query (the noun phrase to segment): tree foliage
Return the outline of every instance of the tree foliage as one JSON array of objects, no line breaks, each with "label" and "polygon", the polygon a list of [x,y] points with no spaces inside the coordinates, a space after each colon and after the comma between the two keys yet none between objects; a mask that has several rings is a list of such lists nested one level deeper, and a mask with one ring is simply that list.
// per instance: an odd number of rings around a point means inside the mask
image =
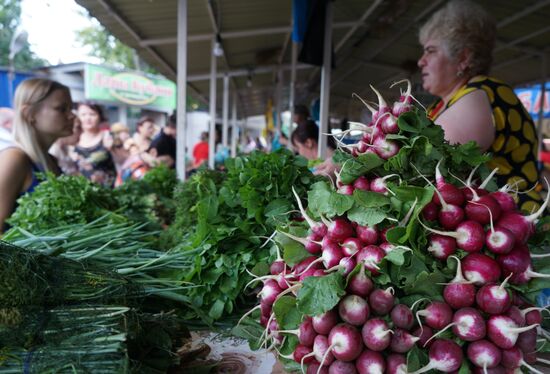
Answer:
[{"label": "tree foliage", "polygon": [[[0,66],[9,66],[9,49],[11,40],[14,33],[21,21],[21,8],[19,0],[0,0]],[[46,61],[38,57],[31,51],[28,43],[26,43],[22,50],[16,54],[14,61],[14,66],[16,69],[23,70],[49,65]]]},{"label": "tree foliage", "polygon": [[156,71],[139,59],[135,50],[121,42],[100,24],[95,23],[91,25],[80,30],[76,31],[76,40],[81,46],[89,48],[89,54],[100,59],[102,63],[123,69],[138,70],[154,74],[158,74]]}]

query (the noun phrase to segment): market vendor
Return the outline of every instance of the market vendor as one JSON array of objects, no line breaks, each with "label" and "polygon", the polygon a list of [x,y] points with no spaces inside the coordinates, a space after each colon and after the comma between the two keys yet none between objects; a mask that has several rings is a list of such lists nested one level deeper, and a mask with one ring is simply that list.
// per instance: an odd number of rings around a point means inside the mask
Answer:
[{"label": "market vendor", "polygon": [[15,208],[17,199],[24,194],[32,191],[39,182],[36,173],[46,171],[59,174],[60,170],[54,158],[48,152],[49,148],[58,139],[72,134],[75,116],[72,111],[72,102],[69,89],[60,83],[46,79],[34,78],[23,81],[16,89],[14,100],[15,116],[13,122],[13,137],[15,144],[5,149],[0,152],[0,217],[0,231],[4,231],[6,219],[11,215]]},{"label": "market vendor", "polygon": [[[445,138],[451,143],[465,143],[473,140],[477,142],[483,151],[492,152],[492,157],[488,164],[491,169],[499,168],[496,176],[499,187],[508,184],[514,186],[521,191],[530,190],[540,180],[537,165],[538,142],[534,123],[526,111],[510,86],[496,79],[486,76],[490,69],[496,36],[496,25],[494,19],[480,6],[470,1],[452,1],[433,15],[420,30],[420,39],[424,52],[417,65],[421,68],[423,88],[440,99],[428,108],[428,114],[434,122],[442,126],[445,132]],[[538,208],[541,197],[535,189],[518,196],[521,210],[530,212]]]}]

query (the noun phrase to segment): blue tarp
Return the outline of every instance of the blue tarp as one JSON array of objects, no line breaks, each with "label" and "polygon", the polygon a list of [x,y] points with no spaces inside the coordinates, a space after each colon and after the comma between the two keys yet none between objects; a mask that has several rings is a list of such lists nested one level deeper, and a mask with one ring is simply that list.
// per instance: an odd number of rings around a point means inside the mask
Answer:
[{"label": "blue tarp", "polygon": [[29,73],[24,73],[16,72],[12,83],[12,87],[10,90],[9,81],[9,74],[7,70],[0,70],[0,107],[13,107],[10,97],[14,93],[16,88],[20,82],[28,78],[33,77],[33,75]]}]

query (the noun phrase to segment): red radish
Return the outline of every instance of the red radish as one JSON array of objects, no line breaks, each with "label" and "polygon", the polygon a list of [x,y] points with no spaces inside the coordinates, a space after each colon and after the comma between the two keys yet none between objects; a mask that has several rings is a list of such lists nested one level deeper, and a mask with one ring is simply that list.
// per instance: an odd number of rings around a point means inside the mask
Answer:
[{"label": "red radish", "polygon": [[446,326],[451,323],[453,316],[453,312],[450,306],[443,302],[437,301],[433,301],[423,310],[416,312],[417,319],[420,316],[424,316],[426,324],[434,329],[442,329]]},{"label": "red radish", "polygon": [[354,327],[346,323],[335,326],[331,331],[328,338],[332,356],[333,355],[337,360],[346,361],[353,361],[360,355],[363,349],[361,333]]},{"label": "red radish", "polygon": [[313,363],[316,359],[310,354],[313,352],[311,347],[300,344],[298,344],[295,349],[293,353],[293,359],[298,363],[302,363],[309,364]]},{"label": "red radish", "polygon": [[448,373],[453,372],[459,369],[463,360],[463,356],[462,349],[453,341],[445,339],[436,339],[430,348],[429,355],[430,362],[424,367],[409,374],[418,374],[426,372],[433,369]]},{"label": "red radish", "polygon": [[514,211],[517,209],[516,203],[511,195],[504,191],[501,190],[491,193],[491,195],[499,204],[502,213]]},{"label": "red radish", "polygon": [[392,113],[388,112],[383,115],[383,119],[382,117],[380,118],[381,122],[381,128],[384,133],[389,134],[395,134],[399,132],[399,128],[398,126],[397,119]]},{"label": "red radish", "polygon": [[474,195],[473,200],[467,202],[464,210],[468,219],[478,222],[483,225],[489,224],[491,217],[496,221],[498,220],[501,214],[500,206],[498,203],[491,195],[487,195],[479,197],[474,191]]},{"label": "red radish", "polygon": [[279,286],[276,281],[272,280],[273,279],[268,279],[264,284],[264,285],[259,295],[264,303],[265,302],[268,305],[272,305],[276,300],[280,293],[283,291]]},{"label": "red radish", "polygon": [[407,90],[400,95],[399,101],[395,102],[392,107],[392,113],[395,117],[399,117],[403,113],[411,111],[413,109],[411,93],[411,82],[407,79],[400,81],[396,82],[391,85],[390,88],[399,83],[407,82]]},{"label": "red radish", "polygon": [[315,358],[320,364],[322,366],[328,366],[334,361],[334,357],[331,351],[329,341],[327,337],[323,335],[317,335],[314,340],[313,351]]},{"label": "red radish", "polygon": [[430,186],[434,187],[434,192],[438,197],[441,208],[438,215],[438,221],[442,227],[448,230],[452,230],[456,228],[464,219],[464,213],[463,209],[459,206],[454,204],[447,203],[441,194],[431,181],[424,176],[418,169],[415,165],[411,163],[411,165],[417,172]]},{"label": "red radish", "polygon": [[261,313],[261,315],[267,317],[268,319],[271,314],[272,309],[272,305],[269,304],[262,300],[260,303]]},{"label": "red radish", "polygon": [[430,202],[423,208],[422,213],[422,215],[425,220],[429,221],[433,221],[437,220],[439,213],[439,207],[434,202]]},{"label": "red radish", "polygon": [[503,315],[490,316],[487,325],[487,335],[491,341],[501,348],[504,349],[510,349],[516,344],[519,334],[536,327],[538,324],[522,327],[518,327],[512,319]]},{"label": "red radish", "polygon": [[[536,354],[537,346],[537,333],[536,329],[532,329],[519,334],[518,339],[516,343],[516,346],[521,349],[525,357],[528,357],[529,355]],[[526,361],[530,361],[526,359]]]},{"label": "red radish", "polygon": [[292,187],[292,190],[295,197],[296,198],[299,209],[302,215],[307,222],[311,229],[313,233],[321,237],[324,237],[327,233],[327,227],[322,223],[316,222],[308,216],[294,187]]},{"label": "red radish", "polygon": [[526,320],[522,312],[517,306],[513,305],[512,304],[504,314],[508,317],[512,319],[516,324],[519,327],[525,326],[526,322]]},{"label": "red radish", "polygon": [[486,334],[486,324],[484,318],[478,310],[470,307],[466,307],[458,310],[453,317],[453,333],[461,339],[467,341],[475,341],[484,338]]},{"label": "red radish", "polygon": [[280,259],[273,262],[270,267],[270,271],[271,275],[277,275],[289,270],[289,269],[283,260]]},{"label": "red radish", "polygon": [[501,365],[508,369],[519,369],[522,365],[528,368],[530,372],[538,374],[544,374],[544,373],[534,368],[527,363],[524,359],[524,355],[520,349],[516,347],[512,347],[514,348],[506,349],[502,350],[502,358]]},{"label": "red radish", "polygon": [[438,193],[434,195],[433,201],[438,205],[443,205],[440,199],[441,196],[446,203],[461,207],[463,205],[465,200],[462,192],[459,188],[452,184],[445,182],[445,181],[440,172],[439,167],[441,163],[441,159],[437,164],[435,170],[436,186]]},{"label": "red radish", "polygon": [[306,239],[305,243],[301,241],[299,241],[303,244],[306,251],[311,254],[317,254],[321,253],[322,249],[322,247],[317,240],[314,240],[315,236],[315,235],[311,234],[306,237]]},{"label": "red radish", "polygon": [[391,287],[385,290],[380,289],[376,289],[370,293],[369,298],[369,304],[373,312],[379,315],[386,315],[390,312],[394,305],[394,291]]},{"label": "red radish", "polygon": [[342,320],[352,325],[357,326],[363,325],[369,317],[370,311],[369,306],[366,300],[358,296],[354,295],[348,295],[341,300],[339,304],[339,314]]},{"label": "red radish", "polygon": [[328,221],[322,217],[322,218],[326,225],[327,229],[327,233],[326,237],[331,240],[338,243],[342,242],[349,237],[354,236],[354,231],[353,227],[350,222],[346,219],[342,218],[337,218],[332,221]]},{"label": "red radish", "polygon": [[368,350],[364,350],[356,360],[356,367],[359,374],[373,374],[384,373],[386,369],[385,361],[382,355],[378,352]]},{"label": "red radish", "polygon": [[456,252],[456,240],[453,238],[445,235],[435,234],[431,234],[429,237],[429,243],[427,249],[427,251],[431,253],[433,257],[439,260],[445,260]]},{"label": "red radish", "polygon": [[338,322],[338,313],[334,310],[330,310],[320,315],[312,317],[312,324],[315,331],[319,334],[324,335],[328,335],[332,329]]},{"label": "red radish", "polygon": [[313,327],[312,318],[306,317],[299,327],[298,336],[300,344],[311,347],[313,344],[316,333]]},{"label": "red radish", "polygon": [[435,234],[448,236],[454,238],[458,247],[468,252],[477,252],[481,250],[485,243],[485,232],[482,226],[478,222],[472,221],[464,221],[458,224],[454,232],[446,232],[433,229],[426,226],[420,221],[419,222],[423,225],[425,229]]},{"label": "red radish", "polygon": [[479,340],[469,344],[467,350],[467,355],[469,360],[476,366],[484,369],[493,368],[497,367],[500,363],[502,358],[501,350],[492,343],[486,340]]},{"label": "red radish", "polygon": [[374,275],[379,274],[379,267],[378,265],[386,255],[384,251],[375,245],[370,245],[363,248],[358,252],[357,257],[357,262],[363,264],[367,270],[368,270]]},{"label": "red radish", "polygon": [[344,240],[341,247],[343,254],[348,257],[355,255],[363,246],[363,245],[362,241],[358,238],[351,237]]},{"label": "red radish", "polygon": [[343,275],[346,276],[350,274],[355,268],[356,266],[356,262],[354,258],[350,257],[343,257],[340,261],[338,266],[334,267],[338,269],[343,269]]},{"label": "red radish", "polygon": [[501,285],[493,284],[486,284],[479,289],[476,295],[476,301],[479,308],[486,313],[491,314],[501,314],[505,313],[512,303],[510,295],[505,287],[510,275]]},{"label": "red radish", "polygon": [[391,319],[395,327],[401,328],[406,330],[410,330],[414,323],[414,317],[412,312],[410,308],[404,304],[398,304],[394,306],[391,312]]},{"label": "red radish", "polygon": [[328,374],[356,374],[357,372],[354,363],[350,362],[346,362],[338,360],[335,360],[330,366],[328,370]]},{"label": "red radish", "polygon": [[344,184],[344,185],[338,187],[338,188],[337,192],[344,195],[353,195],[355,188],[353,185],[348,185]]},{"label": "red radish", "polygon": [[347,290],[349,293],[363,297],[367,297],[374,287],[372,280],[366,275],[364,265],[361,265],[359,271],[350,278],[348,283]]},{"label": "red radish", "polygon": [[482,315],[475,309],[468,307],[457,310],[453,317],[453,322],[449,324],[427,340],[425,344],[427,344],[433,339],[437,337],[449,328],[452,327],[453,334],[465,341],[476,341],[485,337],[486,331],[485,321]]},{"label": "red radish", "polygon": [[314,256],[309,256],[297,264],[296,264],[292,270],[292,271],[296,276],[300,276],[303,272],[309,268],[319,269],[321,266],[319,263],[319,258]]},{"label": "red radish", "polygon": [[524,272],[531,264],[531,256],[526,245],[518,244],[508,253],[503,255],[497,256],[497,260],[504,273],[505,277],[511,274],[519,274]]},{"label": "red radish", "polygon": [[331,245],[323,248],[322,255],[323,263],[326,269],[329,269],[333,267],[338,265],[340,261],[344,256],[340,246],[336,245]]},{"label": "red radish", "polygon": [[480,253],[471,253],[462,259],[462,265],[466,279],[472,282],[476,285],[480,286],[487,283],[496,282],[500,279],[501,272],[498,264],[495,260],[488,256]]},{"label": "red radish", "polygon": [[391,112],[391,109],[386,102],[383,97],[378,90],[377,90],[371,85],[369,85],[376,95],[378,99],[378,110],[376,113],[376,119],[373,113],[373,122],[376,123],[382,114],[386,113]]},{"label": "red radish", "polygon": [[373,318],[365,322],[362,328],[361,335],[362,333],[363,342],[367,348],[373,351],[382,351],[386,349],[390,345],[391,341],[391,334],[392,332],[389,328],[388,324],[382,319],[378,318]]},{"label": "red radish", "polygon": [[510,231],[505,228],[501,227],[495,229],[493,226],[492,221],[490,230],[486,236],[486,245],[489,250],[493,253],[498,254],[505,254],[511,251],[515,243],[515,239],[513,235]]},{"label": "red radish", "polygon": [[510,283],[517,285],[525,284],[529,282],[531,279],[536,278],[550,278],[550,274],[544,274],[536,272],[535,273],[532,269],[530,264],[527,269],[524,271],[520,273],[513,274],[512,278],[510,279]]},{"label": "red radish", "polygon": [[405,355],[394,353],[392,353],[387,356],[386,360],[387,368],[387,374],[408,374],[407,367],[407,361]]},{"label": "red radish", "polygon": [[407,331],[403,329],[397,328],[392,335],[391,340],[390,346],[392,351],[398,353],[405,353],[409,351],[415,344],[420,338],[417,337],[411,334]]},{"label": "red radish", "polygon": [[525,323],[529,324],[542,324],[542,316],[541,311],[547,311],[548,313],[548,309],[544,308],[531,307],[523,310],[521,310],[522,317],[523,315],[525,319]]},{"label": "red radish", "polygon": [[370,185],[371,191],[379,193],[386,195],[389,193],[389,189],[387,188],[386,181],[390,178],[398,176],[397,174],[392,174],[382,177],[378,177],[372,180]]},{"label": "red radish", "polygon": [[416,344],[420,347],[430,347],[431,345],[431,339],[434,334],[433,330],[431,327],[427,326],[421,326],[419,327],[413,331],[413,336],[418,337],[419,339]]},{"label": "red radish", "polygon": [[471,306],[473,305],[475,301],[476,289],[474,285],[470,283],[463,277],[460,260],[456,257],[452,256],[457,262],[456,276],[450,283],[445,286],[443,294],[445,302],[455,309],[458,309]]},{"label": "red radish", "polygon": [[378,242],[378,232],[376,226],[364,226],[358,225],[356,228],[356,233],[358,238],[362,241],[364,245],[370,245],[377,244]]},{"label": "red radish", "polygon": [[[502,227],[509,230],[515,237],[517,243],[526,243],[529,238],[535,231],[535,224],[540,216],[544,213],[548,204],[550,198],[550,194],[547,194],[545,201],[538,211],[528,216],[524,216],[517,212],[507,212],[503,214],[498,221],[496,227]],[[547,186],[549,182],[545,179]]]},{"label": "red radish", "polygon": [[354,181],[353,186],[354,188],[360,190],[369,191],[370,189],[370,183],[366,177],[364,176],[360,176]]}]

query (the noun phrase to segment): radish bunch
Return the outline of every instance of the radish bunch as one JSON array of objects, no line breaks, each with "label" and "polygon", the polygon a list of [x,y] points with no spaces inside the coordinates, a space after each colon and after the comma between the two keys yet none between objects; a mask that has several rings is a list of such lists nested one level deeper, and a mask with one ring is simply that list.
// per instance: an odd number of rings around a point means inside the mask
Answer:
[{"label": "radish bunch", "polygon": [[[414,178],[397,168],[390,158],[399,152],[397,117],[413,109],[410,82],[407,90],[391,107],[373,87],[378,97],[378,109],[365,102],[374,118],[368,126],[352,122],[352,127],[363,131],[362,139],[350,148],[356,162],[362,154],[373,153],[385,161],[384,168],[351,178],[352,183],[342,184],[341,174],[337,173],[336,189],[334,201],[377,200],[382,194],[380,206],[390,205],[379,225],[362,225],[352,221],[353,215],[316,212],[317,221],[307,214],[298,195],[294,192],[304,221],[308,228],[306,235],[296,236],[281,229],[280,233],[302,244],[308,256],[292,265],[286,263],[279,254],[271,266],[269,275],[256,278],[253,282],[262,281],[260,296],[260,323],[265,329],[260,340],[263,345],[273,350],[288,349],[290,336],[298,341],[281,357],[295,361],[306,373],[420,373],[436,370],[440,372],[457,372],[465,363],[475,373],[516,373],[521,368],[540,374],[533,364],[544,361],[537,357],[538,332],[550,336],[541,327],[543,309],[532,306],[513,289],[525,288],[531,279],[550,277],[535,271],[537,255],[531,254],[527,243],[535,232],[535,224],[548,205],[550,193],[538,211],[526,216],[519,211],[506,186],[493,193],[486,188],[494,173],[479,184],[472,183],[475,169],[465,181],[451,183],[443,178],[440,170],[442,159],[434,169],[435,184],[419,172],[409,159]],[[300,306],[302,291],[314,280],[328,279],[336,274],[345,280],[337,298],[320,313],[306,313]],[[302,319],[290,329],[281,328],[289,321],[277,321],[276,312],[280,303],[295,305]],[[436,272],[444,281],[425,300],[411,290],[427,290],[414,282],[428,282]],[[400,275],[400,266],[413,266],[413,259],[425,265],[423,277],[408,273],[404,280]],[[424,350],[430,360],[421,367],[408,365],[418,350]],[[404,195],[425,191],[428,186],[430,193],[413,201]],[[396,242],[389,242],[385,233],[393,227],[390,238]],[[401,262],[394,262],[399,247]]]}]

